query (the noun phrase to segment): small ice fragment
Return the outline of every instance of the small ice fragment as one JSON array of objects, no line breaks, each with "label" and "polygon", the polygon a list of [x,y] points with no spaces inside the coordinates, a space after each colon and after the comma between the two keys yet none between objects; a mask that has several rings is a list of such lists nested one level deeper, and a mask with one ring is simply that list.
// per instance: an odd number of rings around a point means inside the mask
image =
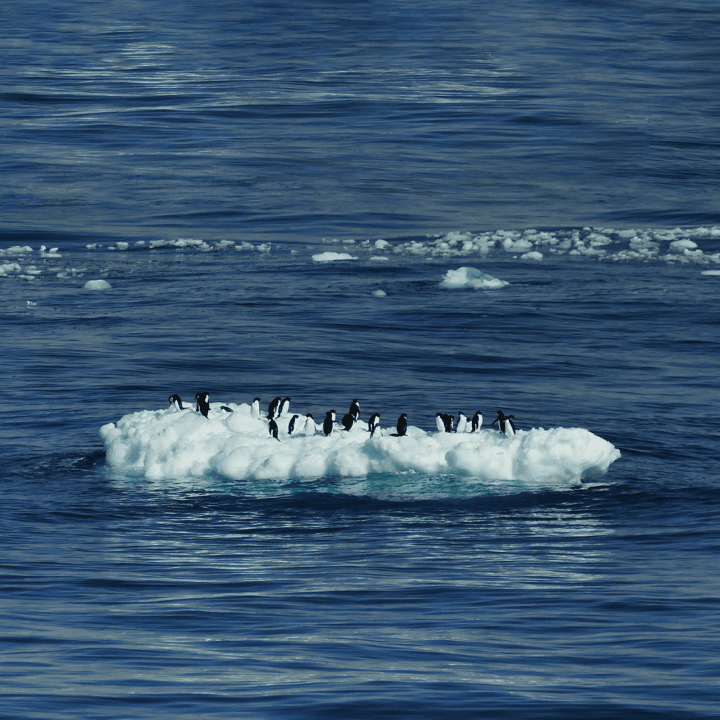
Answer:
[{"label": "small ice fragment", "polygon": [[356,260],[359,258],[346,253],[341,253],[326,251],[326,252],[313,255],[312,256],[313,261],[318,262],[329,262],[341,260]]},{"label": "small ice fragment", "polygon": [[112,287],[109,282],[101,279],[99,280],[93,280],[89,281],[84,285],[84,289],[93,290],[104,290],[108,289]]},{"label": "small ice fragment", "polygon": [[439,286],[439,287],[451,289],[461,288],[484,289],[499,289],[509,284],[508,282],[501,280],[472,267],[462,267],[456,270],[448,270]]}]

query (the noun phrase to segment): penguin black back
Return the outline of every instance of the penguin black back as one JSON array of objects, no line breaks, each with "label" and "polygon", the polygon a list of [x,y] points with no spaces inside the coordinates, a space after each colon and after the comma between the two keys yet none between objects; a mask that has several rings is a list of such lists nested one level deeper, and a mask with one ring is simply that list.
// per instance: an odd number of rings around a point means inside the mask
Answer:
[{"label": "penguin black back", "polygon": [[327,411],[326,417],[323,423],[323,430],[326,436],[328,436],[332,433],[333,427],[333,417],[335,410]]},{"label": "penguin black back", "polygon": [[356,422],[359,418],[360,412],[358,400],[354,399],[350,407],[348,414],[352,415]]},{"label": "penguin black back", "polygon": [[342,417],[342,424],[345,430],[350,431],[356,419],[353,414],[348,413]]},{"label": "penguin black back", "polygon": [[279,408],[282,399],[281,397],[277,397],[272,400],[269,406],[268,411],[268,418],[274,418],[277,412],[278,412]]},{"label": "penguin black back", "polygon": [[380,416],[377,412],[370,417],[369,424],[370,436],[373,437],[375,431],[379,428],[379,424]]},{"label": "penguin black back", "polygon": [[288,434],[292,434],[295,428],[295,423],[297,419],[300,416],[296,415],[293,415],[289,423],[288,428]]},{"label": "penguin black back", "polygon": [[210,410],[209,401],[209,393],[205,392],[200,392],[195,394],[196,404],[196,410],[201,413],[204,417],[208,418],[209,408]]},{"label": "penguin black back", "polygon": [[407,431],[407,414],[403,413],[399,418],[397,424],[397,436],[405,436]]},{"label": "penguin black back", "polygon": [[169,402],[171,405],[175,404],[176,405],[178,410],[182,410],[184,409],[182,403],[181,397],[177,394],[174,394],[169,397]]},{"label": "penguin black back", "polygon": [[278,432],[278,426],[274,419],[271,418],[268,425],[270,433],[272,437],[279,441]]}]

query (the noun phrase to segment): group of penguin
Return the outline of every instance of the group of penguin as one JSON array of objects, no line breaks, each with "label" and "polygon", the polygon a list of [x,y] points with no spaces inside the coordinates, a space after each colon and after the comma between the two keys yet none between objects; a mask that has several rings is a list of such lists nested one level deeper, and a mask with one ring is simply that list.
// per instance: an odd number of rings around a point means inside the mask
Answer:
[{"label": "group of penguin", "polygon": [[[438,412],[436,415],[436,425],[439,432],[454,432],[461,433],[478,431],[482,427],[483,417],[481,411],[477,411],[470,421],[461,410],[458,414],[457,428],[454,428],[454,416]],[[498,422],[500,431],[507,436],[515,435],[515,428],[513,423],[514,415],[504,415],[503,411],[497,410],[497,418],[490,424],[492,425]]]},{"label": "group of penguin", "polygon": [[[483,419],[482,414],[479,410],[469,422],[463,412],[458,413],[457,427],[454,427],[454,416],[438,412],[436,416],[436,425],[439,432],[454,432],[458,433],[475,432],[481,428]],[[275,397],[269,405],[267,415],[268,429],[271,436],[279,441],[279,430],[276,420],[289,414],[290,398]],[[312,414],[308,413],[303,420],[300,415],[293,414],[288,425],[288,435],[303,433],[307,436],[315,435],[317,427]],[[507,436],[515,435],[514,415],[506,415],[499,409],[492,425],[498,422],[499,430]],[[359,418],[360,410],[358,399],[354,399],[348,412],[342,417],[341,424],[345,431],[350,431]],[[196,411],[207,418],[210,408],[208,392],[195,393]],[[336,425],[336,410],[329,410],[323,422],[322,430],[326,436],[331,435]],[[392,436],[401,437],[407,435],[407,413],[401,413],[396,425],[396,432]],[[380,426],[380,413],[373,413],[368,422],[368,428],[371,439]],[[254,418],[261,419],[260,398],[254,398],[251,408],[251,413]],[[169,404],[179,410],[184,410],[180,395],[174,394],[169,397]],[[230,407],[221,406],[221,411],[234,412]]]}]

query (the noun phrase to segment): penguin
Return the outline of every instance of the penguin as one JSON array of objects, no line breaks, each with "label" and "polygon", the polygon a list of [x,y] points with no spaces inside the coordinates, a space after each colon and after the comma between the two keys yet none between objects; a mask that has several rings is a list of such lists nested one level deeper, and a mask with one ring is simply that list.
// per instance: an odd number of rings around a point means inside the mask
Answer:
[{"label": "penguin", "polygon": [[436,425],[438,432],[446,432],[446,427],[443,414],[437,411],[436,416]]},{"label": "penguin", "polygon": [[291,398],[287,397],[282,399],[277,416],[278,418],[283,416],[288,413]]},{"label": "penguin", "polygon": [[333,425],[335,413],[336,411],[332,410],[327,412],[326,417],[323,424],[323,430],[326,436],[328,436],[332,433],[333,429]]},{"label": "penguin", "polygon": [[278,432],[278,426],[274,419],[271,418],[268,425],[270,434],[274,438],[279,441]]},{"label": "penguin", "polygon": [[290,436],[293,432],[295,428],[295,423],[299,415],[293,415],[291,419],[290,420],[288,427],[288,433]]},{"label": "penguin", "polygon": [[467,424],[467,418],[461,410],[458,414],[458,420],[456,428],[456,433],[465,433]]},{"label": "penguin", "polygon": [[447,414],[443,414],[442,416],[444,423],[446,432],[453,432],[453,426],[454,416]]},{"label": "penguin", "polygon": [[196,410],[208,419],[208,413],[210,408],[209,403],[209,393],[205,392],[200,392],[195,394],[196,404]]},{"label": "penguin", "polygon": [[306,420],[304,430],[305,436],[310,436],[314,435],[316,431],[316,426],[312,414],[306,414]]},{"label": "penguin", "polygon": [[477,411],[472,419],[472,426],[471,432],[475,432],[479,430],[482,426],[483,418],[481,411]]},{"label": "penguin", "polygon": [[282,399],[276,396],[270,404],[268,410],[268,418],[271,419],[275,417],[280,404]]},{"label": "penguin", "polygon": [[508,437],[516,434],[515,433],[514,425],[512,422],[514,415],[505,416],[501,410],[497,410],[498,417],[490,424],[494,425],[497,421],[499,425],[499,430]]},{"label": "penguin", "polygon": [[350,407],[348,414],[352,415],[356,422],[359,418],[360,412],[358,400],[354,399]]},{"label": "penguin", "polygon": [[370,437],[373,437],[375,431],[379,429],[379,424],[380,416],[377,412],[370,417],[368,425],[370,433]]},{"label": "penguin", "polygon": [[179,411],[183,410],[182,400],[178,394],[174,394],[169,397],[169,403],[175,407]]},{"label": "penguin", "polygon": [[350,431],[356,419],[353,414],[349,413],[343,416],[342,423],[343,426],[346,431]]},{"label": "penguin", "polygon": [[397,424],[397,436],[405,436],[407,431],[407,414],[403,413],[399,418]]},{"label": "penguin", "polygon": [[224,406],[221,406],[221,410],[230,413],[234,412],[233,411],[230,407],[226,406],[222,405]]},{"label": "penguin", "polygon": [[251,408],[251,414],[253,418],[260,419],[260,400],[262,399],[256,397],[253,401]]}]

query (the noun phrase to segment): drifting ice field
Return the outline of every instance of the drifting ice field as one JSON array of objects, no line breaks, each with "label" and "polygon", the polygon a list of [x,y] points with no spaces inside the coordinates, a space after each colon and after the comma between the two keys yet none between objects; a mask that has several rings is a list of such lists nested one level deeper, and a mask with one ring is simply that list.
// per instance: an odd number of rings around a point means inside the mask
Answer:
[{"label": "drifting ice field", "polygon": [[265,420],[253,417],[249,405],[226,404],[233,412],[221,410],[222,403],[212,403],[208,419],[190,408],[179,411],[174,408],[133,413],[100,428],[108,465],[117,471],[154,480],[213,474],[236,480],[284,480],[292,478],[343,477],[360,477],[375,473],[399,474],[413,472],[429,475],[443,474],[494,482],[512,481],[530,485],[571,485],[602,476],[621,453],[611,444],[583,428],[564,428],[521,430],[509,437],[493,429],[482,429],[474,433],[427,432],[409,424],[406,437],[394,437],[394,429],[383,428],[371,438],[366,423],[358,422],[349,432],[336,425],[332,435],[305,434],[305,415],[299,415],[295,432],[288,435],[289,416],[278,419],[279,439],[271,437]]}]

